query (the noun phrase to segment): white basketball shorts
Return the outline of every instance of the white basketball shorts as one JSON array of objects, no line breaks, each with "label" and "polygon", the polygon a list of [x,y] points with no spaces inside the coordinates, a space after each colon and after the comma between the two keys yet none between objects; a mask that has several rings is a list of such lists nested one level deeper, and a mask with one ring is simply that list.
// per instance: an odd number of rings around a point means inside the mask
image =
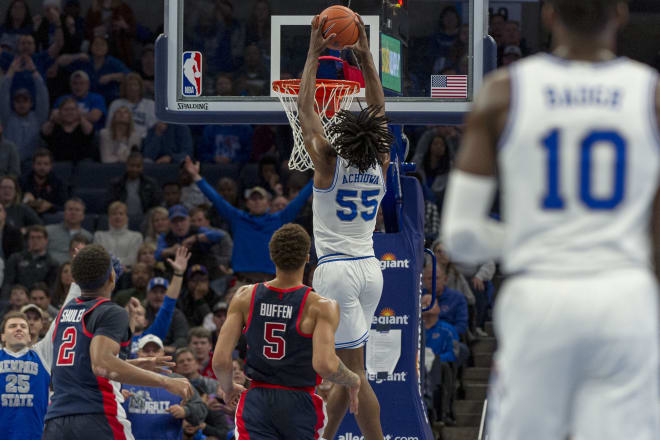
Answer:
[{"label": "white basketball shorts", "polygon": [[383,278],[379,261],[374,257],[354,259],[347,257],[343,259],[337,259],[321,262],[314,272],[313,285],[314,290],[321,296],[337,301],[340,309],[340,322],[335,335],[335,348],[340,349],[353,349],[363,346],[367,341],[371,323],[381,296],[383,284]]},{"label": "white basketball shorts", "polygon": [[641,269],[618,269],[587,278],[518,276],[506,282],[495,306],[494,322],[498,343],[489,398],[488,439],[493,440],[563,440],[569,437],[573,440],[660,440],[659,337],[657,287],[653,274]]}]

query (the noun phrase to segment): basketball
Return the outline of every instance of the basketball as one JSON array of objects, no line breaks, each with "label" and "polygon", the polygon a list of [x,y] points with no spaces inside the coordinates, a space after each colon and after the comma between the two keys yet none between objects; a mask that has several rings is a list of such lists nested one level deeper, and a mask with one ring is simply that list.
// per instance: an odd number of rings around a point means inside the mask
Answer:
[{"label": "basketball", "polygon": [[347,46],[356,43],[359,35],[359,29],[355,21],[356,14],[350,9],[343,6],[335,5],[327,8],[320,14],[320,18],[327,16],[328,18],[323,28],[323,36],[325,37],[333,33],[337,34],[334,40],[329,46],[331,49],[340,50]]}]

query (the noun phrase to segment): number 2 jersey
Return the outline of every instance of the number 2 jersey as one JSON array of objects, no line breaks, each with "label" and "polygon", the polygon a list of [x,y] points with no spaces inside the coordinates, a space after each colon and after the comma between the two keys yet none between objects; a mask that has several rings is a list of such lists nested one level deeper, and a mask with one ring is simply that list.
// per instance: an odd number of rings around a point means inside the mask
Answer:
[{"label": "number 2 jersey", "polygon": [[126,415],[122,406],[123,398],[120,392],[120,383],[93,374],[90,355],[90,345],[93,337],[101,335],[110,338],[124,347],[128,346],[131,334],[128,324],[128,316],[126,311],[118,305],[105,298],[82,296],[66,304],[61,310],[56,320],[56,326],[53,336],[53,350],[52,383],[54,392],[45,420],[65,416],[91,414],[105,414],[113,430],[123,431],[124,427],[117,419],[125,419]]},{"label": "number 2 jersey", "polygon": [[336,259],[344,259],[348,257],[367,257],[374,256],[373,237],[378,209],[385,194],[386,188],[381,166],[377,165],[362,173],[356,168],[348,166],[347,160],[337,156],[335,174],[331,186],[326,189],[314,188],[313,207],[313,220],[314,242],[319,263]]},{"label": "number 2 jersey", "polygon": [[660,137],[658,133],[655,101],[658,76],[649,68],[625,58],[593,63],[570,61],[545,54],[530,57],[511,66],[511,100],[508,125],[500,141],[498,159],[502,189],[503,218],[506,230],[503,257],[503,269],[509,273],[557,274],[586,273],[625,267],[649,268],[651,247],[649,232],[652,204],[658,185],[660,162]]},{"label": "number 2 jersey", "polygon": [[248,347],[245,368],[246,375],[253,380],[283,387],[303,388],[316,386],[320,382],[320,378],[313,369],[312,362],[313,349],[312,342],[312,335],[302,333],[300,326],[305,303],[312,288],[304,285],[285,290],[274,288],[265,283],[258,283],[253,288],[250,314],[244,330]]}]

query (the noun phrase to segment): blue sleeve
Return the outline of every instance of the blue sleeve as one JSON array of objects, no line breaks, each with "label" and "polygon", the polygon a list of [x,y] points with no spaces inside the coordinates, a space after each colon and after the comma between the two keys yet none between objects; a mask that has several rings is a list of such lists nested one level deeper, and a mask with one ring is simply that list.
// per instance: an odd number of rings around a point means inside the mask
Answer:
[{"label": "blue sleeve", "polygon": [[463,295],[458,292],[457,299],[455,307],[456,307],[455,318],[455,325],[456,329],[459,334],[463,334],[467,331],[468,323],[468,316],[467,303]]},{"label": "blue sleeve", "polygon": [[211,187],[205,179],[202,179],[196,182],[198,187],[202,192],[211,202],[221,216],[230,223],[242,216],[243,212],[237,209],[230,204]]},{"label": "blue sleeve", "polygon": [[160,234],[158,238],[157,244],[157,248],[155,252],[155,259],[159,261],[161,260],[162,256],[162,252],[167,246],[164,234]]},{"label": "blue sleeve", "polygon": [[90,92],[89,96],[90,98],[90,109],[99,109],[104,115],[107,114],[107,110],[106,105],[104,98],[100,95],[95,93]]},{"label": "blue sleeve", "polygon": [[148,158],[154,161],[159,157],[159,153],[161,148],[161,139],[156,135],[153,127],[148,130],[146,137],[143,142],[143,154],[145,158]]},{"label": "blue sleeve", "polygon": [[178,163],[184,160],[186,156],[190,156],[191,158],[194,156],[192,136],[189,127],[184,125],[177,125],[173,127],[176,129],[175,134],[176,142],[175,144],[178,149],[178,152],[172,152],[171,155],[175,163]]},{"label": "blue sleeve", "polygon": [[215,148],[214,139],[213,126],[205,126],[203,133],[202,142],[198,145],[197,154],[197,158],[202,162],[213,162],[215,154]]},{"label": "blue sleeve", "polygon": [[206,236],[210,243],[217,243],[223,238],[225,234],[221,231],[217,229],[211,229],[204,227],[200,227],[199,230]]},{"label": "blue sleeve", "polygon": [[303,207],[312,193],[313,187],[313,180],[310,181],[288,205],[287,205],[285,209],[278,213],[280,217],[283,224],[291,222],[296,218],[299,212]]},{"label": "blue sleeve", "polygon": [[110,61],[110,65],[111,69],[114,73],[129,73],[130,71],[124,63],[120,60],[116,58],[112,57],[108,57]]},{"label": "blue sleeve", "polygon": [[151,326],[150,326],[144,331],[143,335],[152,334],[159,337],[162,340],[166,339],[174,312],[177,300],[176,300],[165,295],[164,301],[157,314]]}]

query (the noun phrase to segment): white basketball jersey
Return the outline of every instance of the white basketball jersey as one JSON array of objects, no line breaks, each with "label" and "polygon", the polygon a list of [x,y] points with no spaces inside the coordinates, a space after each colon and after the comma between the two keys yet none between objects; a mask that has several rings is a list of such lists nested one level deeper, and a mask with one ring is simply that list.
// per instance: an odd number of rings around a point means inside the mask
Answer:
[{"label": "white basketball jersey", "polygon": [[511,104],[508,124],[499,146],[498,159],[502,188],[502,212],[506,230],[503,266],[506,272],[555,273],[571,274],[615,269],[627,266],[649,267],[651,247],[649,229],[652,204],[658,186],[660,137],[658,133],[655,105],[655,92],[658,82],[657,75],[649,68],[624,58],[598,63],[568,61],[549,55],[536,55],[511,67]]},{"label": "white basketball jersey", "polygon": [[337,156],[335,174],[332,185],[327,189],[320,189],[314,188],[313,207],[313,224],[315,245],[318,258],[327,257],[362,257],[374,255],[373,244],[373,237],[378,209],[386,190],[381,166],[374,167],[361,174],[357,168],[349,167],[347,161]]}]

